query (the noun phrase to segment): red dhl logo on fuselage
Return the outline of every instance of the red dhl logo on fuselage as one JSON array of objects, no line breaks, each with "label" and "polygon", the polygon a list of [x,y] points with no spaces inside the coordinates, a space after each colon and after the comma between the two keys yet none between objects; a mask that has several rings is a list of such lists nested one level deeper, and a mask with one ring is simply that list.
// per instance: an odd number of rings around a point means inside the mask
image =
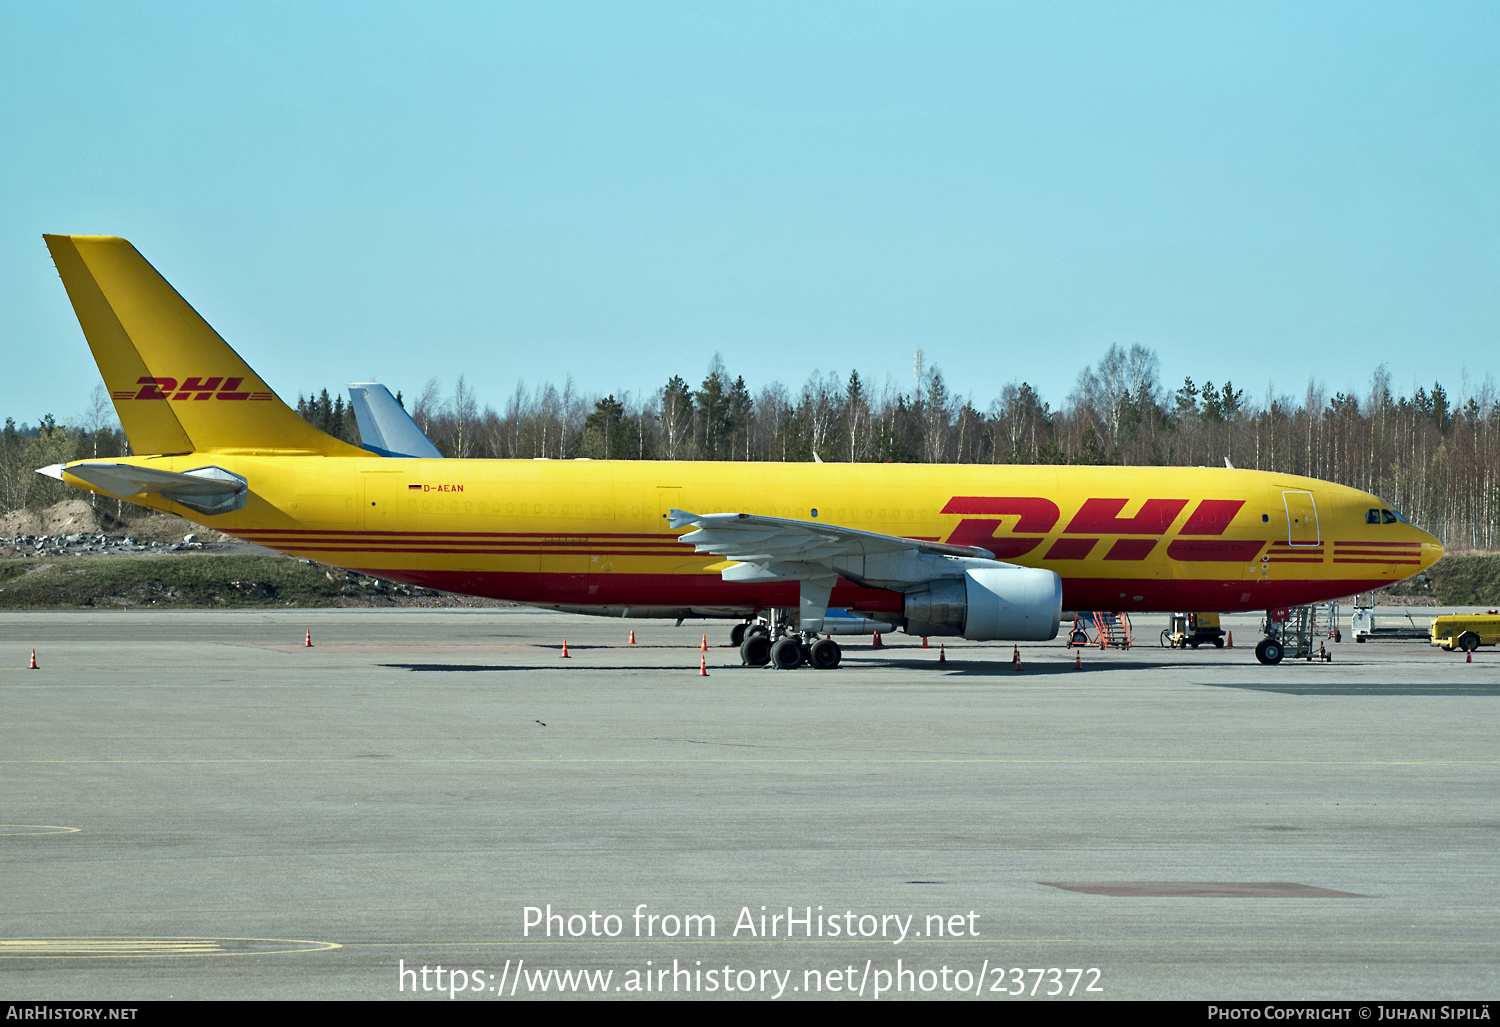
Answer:
[{"label": "red dhl logo on fuselage", "polygon": [[[1063,529],[1064,538],[1056,539],[1041,557],[1045,560],[1081,560],[1089,558],[1104,536],[1148,535],[1152,538],[1117,538],[1102,558],[1107,561],[1139,561],[1147,558],[1190,501],[1185,499],[1146,499],[1134,517],[1119,516],[1129,500],[1122,498],[1089,498]],[[965,515],[946,542],[989,549],[1000,559],[1015,559],[1031,553],[1047,539],[1022,535],[1044,536],[1053,531],[1062,515],[1056,502],[1043,497],[952,497],[941,513]],[[1255,560],[1267,540],[1219,538],[1244,504],[1243,500],[1201,500],[1177,534],[1196,538],[1175,538],[1167,546],[1168,557],[1185,562],[1246,562]],[[1009,536],[995,536],[1004,516],[1017,517]]]},{"label": "red dhl logo on fuselage", "polygon": [[241,377],[186,377],[179,386],[178,379],[169,377],[142,377],[137,380],[138,390],[118,390],[111,393],[114,400],[170,400],[174,401],[215,399],[230,401],[268,401],[274,397],[270,391],[239,391],[245,378]]}]

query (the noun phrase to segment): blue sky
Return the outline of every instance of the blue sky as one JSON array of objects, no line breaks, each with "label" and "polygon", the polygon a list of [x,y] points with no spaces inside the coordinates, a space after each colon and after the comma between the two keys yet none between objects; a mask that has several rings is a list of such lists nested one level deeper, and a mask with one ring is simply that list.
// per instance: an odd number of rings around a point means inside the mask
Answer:
[{"label": "blue sky", "polygon": [[1491,372],[1500,335],[1500,6],[1492,4],[801,3],[217,4],[6,4],[0,7],[0,350],[0,412],[28,421],[83,412],[98,377],[40,237],[44,231],[127,236],[283,396],[372,377],[410,394],[435,375],[447,390],[460,373],[497,408],[517,384],[572,378],[584,392],[651,392],[674,373],[699,382],[716,351],[755,388],[777,378],[795,390],[814,368],[909,383],[915,348],[982,407],[1010,380],[1027,380],[1061,404],[1078,370],[1116,342],[1154,347],[1169,388],[1188,376],[1301,396],[1310,378],[1363,393],[1373,367],[1386,362],[1399,392],[1441,378],[1453,393]]}]

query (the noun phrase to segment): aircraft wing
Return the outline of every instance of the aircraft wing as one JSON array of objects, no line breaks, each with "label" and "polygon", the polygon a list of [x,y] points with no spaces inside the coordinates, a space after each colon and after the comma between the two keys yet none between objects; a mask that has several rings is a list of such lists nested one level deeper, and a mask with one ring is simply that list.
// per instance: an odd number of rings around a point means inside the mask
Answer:
[{"label": "aircraft wing", "polygon": [[697,552],[710,553],[731,560],[750,562],[791,559],[798,560],[824,560],[836,557],[880,555],[913,551],[935,555],[995,560],[994,553],[982,548],[933,542],[861,531],[824,523],[802,521],[741,513],[699,515],[673,509],[668,522],[673,529],[695,526],[696,530],[680,537],[679,541],[694,544]]},{"label": "aircraft wing", "polygon": [[57,464],[38,469],[38,473],[64,480],[64,474],[71,475],[120,498],[127,498],[149,492],[156,492],[187,507],[209,514],[223,513],[244,507],[249,485],[244,478],[218,467],[197,468],[187,472],[176,472],[139,465],[100,461],[81,461],[68,465]]},{"label": "aircraft wing", "polygon": [[738,562],[721,573],[727,581],[797,581],[801,584],[800,609],[802,630],[820,631],[833,585],[841,577],[873,587],[903,590],[940,578],[962,576],[967,568],[1011,566],[996,562],[993,553],[983,548],[948,544],[861,531],[830,524],[740,513],[698,514],[671,509],[668,522],[673,529],[695,528],[678,539],[702,552]]}]

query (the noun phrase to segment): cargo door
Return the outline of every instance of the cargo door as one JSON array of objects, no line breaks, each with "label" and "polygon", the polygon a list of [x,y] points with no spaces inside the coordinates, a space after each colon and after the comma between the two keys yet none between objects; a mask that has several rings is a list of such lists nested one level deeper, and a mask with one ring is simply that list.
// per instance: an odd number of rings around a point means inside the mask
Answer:
[{"label": "cargo door", "polygon": [[396,516],[395,504],[401,500],[404,489],[400,487],[404,479],[400,471],[360,472],[360,505],[362,526],[366,532],[383,533],[390,531],[392,519]]},{"label": "cargo door", "polygon": [[1306,491],[1287,490],[1283,492],[1288,525],[1288,542],[1290,546],[1318,547],[1321,542],[1317,513],[1313,493]]},{"label": "cargo door", "polygon": [[656,529],[663,533],[670,533],[675,536],[676,532],[671,529],[669,522],[669,517],[671,509],[681,509],[681,487],[657,487],[659,516]]},{"label": "cargo door", "polygon": [[[670,525],[670,510],[675,509],[683,509],[682,487],[658,486],[656,490],[657,494],[658,515],[653,532],[659,533],[663,542],[675,542],[678,536],[686,533],[688,529],[673,529]],[[715,558],[707,555],[699,556],[692,555],[690,547],[683,547],[685,558],[680,562],[670,564],[673,573],[698,573],[709,563],[713,562]]]}]

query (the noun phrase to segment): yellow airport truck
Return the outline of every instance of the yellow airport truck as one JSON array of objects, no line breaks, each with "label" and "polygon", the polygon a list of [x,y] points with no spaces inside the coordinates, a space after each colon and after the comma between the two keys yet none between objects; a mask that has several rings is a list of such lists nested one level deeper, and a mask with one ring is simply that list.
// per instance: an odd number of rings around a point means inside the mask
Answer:
[{"label": "yellow airport truck", "polygon": [[1481,645],[1494,645],[1500,641],[1500,612],[1489,611],[1483,614],[1459,614],[1440,616],[1433,619],[1430,629],[1430,642],[1447,651],[1460,651],[1471,652]]}]

